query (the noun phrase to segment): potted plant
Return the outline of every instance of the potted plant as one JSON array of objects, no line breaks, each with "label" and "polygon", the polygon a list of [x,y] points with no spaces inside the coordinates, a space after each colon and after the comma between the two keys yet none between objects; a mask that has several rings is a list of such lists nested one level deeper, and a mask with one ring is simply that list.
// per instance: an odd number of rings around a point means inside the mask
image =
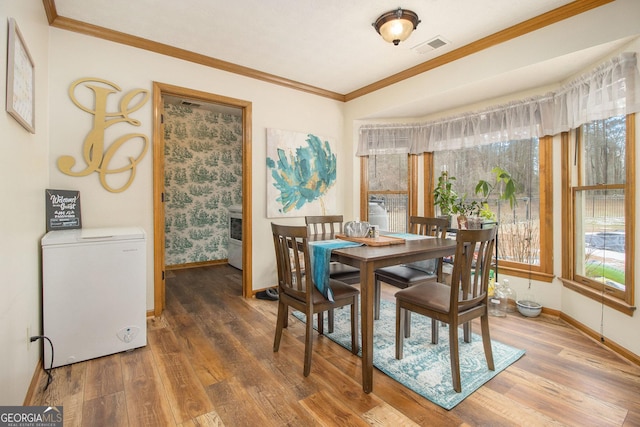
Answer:
[{"label": "potted plant", "polygon": [[481,228],[476,225],[471,225],[468,223],[478,224],[478,222],[470,218],[477,217],[480,208],[480,204],[476,201],[467,201],[466,194],[461,197],[457,199],[453,206],[453,212],[457,217],[458,229],[477,228]]},{"label": "potted plant", "polygon": [[447,171],[443,170],[438,178],[438,182],[433,192],[434,200],[434,205],[439,207],[442,216],[450,217],[453,212],[454,214],[454,206],[458,199],[458,196],[454,189],[453,185],[456,178],[449,175]]},{"label": "potted plant", "polygon": [[491,171],[495,176],[495,181],[492,183],[485,180],[480,180],[475,188],[475,195],[481,194],[483,199],[480,203],[478,211],[479,216],[489,220],[495,220],[495,215],[489,207],[488,202],[489,197],[494,191],[498,191],[498,200],[508,200],[512,210],[517,203],[516,194],[516,183],[508,171],[500,167],[496,166]]}]

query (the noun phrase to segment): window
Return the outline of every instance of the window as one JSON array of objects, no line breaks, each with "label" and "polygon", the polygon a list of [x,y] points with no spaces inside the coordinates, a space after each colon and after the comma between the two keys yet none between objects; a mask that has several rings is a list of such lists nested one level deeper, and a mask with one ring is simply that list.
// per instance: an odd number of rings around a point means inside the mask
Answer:
[{"label": "window", "polygon": [[564,255],[566,262],[563,268],[563,282],[571,288],[623,311],[630,312],[633,301],[633,247],[632,240],[635,179],[633,168],[634,138],[634,115],[619,116],[587,123],[563,138],[563,154],[566,172],[565,211],[565,241],[569,242]]},{"label": "window", "polygon": [[377,154],[362,158],[362,170],[367,172],[361,184],[361,204],[366,203],[360,212],[367,212],[367,220],[372,224],[377,224],[381,230],[396,232],[407,232],[408,217],[413,213],[415,188],[410,184],[416,181],[412,176],[415,166],[414,166],[417,156],[400,153],[398,154]]},{"label": "window", "polygon": [[432,173],[434,184],[444,166],[455,179],[455,188],[459,196],[463,196],[470,201],[475,200],[480,201],[481,197],[475,195],[475,186],[481,178],[490,182],[496,179],[490,172],[497,165],[508,171],[517,184],[517,203],[512,210],[508,201],[499,201],[495,195],[489,198],[489,207],[495,213],[499,228],[498,237],[498,260],[500,269],[511,275],[546,281],[552,281],[552,214],[551,137],[545,137],[539,140],[536,138],[495,143],[456,150],[434,152],[433,157]]}]

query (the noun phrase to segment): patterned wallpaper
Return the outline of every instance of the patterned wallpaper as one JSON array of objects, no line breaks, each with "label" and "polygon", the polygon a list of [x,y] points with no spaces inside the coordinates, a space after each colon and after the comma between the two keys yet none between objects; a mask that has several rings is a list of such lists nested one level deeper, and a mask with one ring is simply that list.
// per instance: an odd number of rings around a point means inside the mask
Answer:
[{"label": "patterned wallpaper", "polygon": [[242,115],[223,114],[186,106],[165,104],[165,248],[166,266],[226,259],[228,243],[228,206],[242,204]]}]

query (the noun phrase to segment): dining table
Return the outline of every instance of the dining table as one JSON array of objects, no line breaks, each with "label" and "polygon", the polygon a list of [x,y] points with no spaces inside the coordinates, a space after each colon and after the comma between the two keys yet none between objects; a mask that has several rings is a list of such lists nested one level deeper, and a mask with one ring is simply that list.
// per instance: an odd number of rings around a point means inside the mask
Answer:
[{"label": "dining table", "polygon": [[331,249],[331,260],[359,268],[360,272],[360,287],[362,354],[362,385],[364,393],[370,393],[373,389],[373,354],[374,344],[373,340],[374,324],[374,290],[375,270],[379,268],[429,259],[450,256],[455,254],[456,240],[431,237],[432,238],[404,239],[404,243],[379,246],[369,245],[363,245]]}]

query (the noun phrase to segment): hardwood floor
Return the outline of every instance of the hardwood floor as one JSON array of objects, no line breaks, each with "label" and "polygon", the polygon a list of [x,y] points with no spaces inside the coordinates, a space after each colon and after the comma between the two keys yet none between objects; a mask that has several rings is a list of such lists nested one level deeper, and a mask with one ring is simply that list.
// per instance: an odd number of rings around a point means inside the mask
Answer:
[{"label": "hardwood floor", "polygon": [[[278,353],[272,351],[277,302],[241,298],[241,278],[238,271],[226,265],[170,272],[167,282],[167,309],[161,318],[148,319],[148,345],[143,348],[54,369],[52,383],[45,392],[46,375],[41,374],[30,405],[63,405],[65,426],[306,426],[314,425],[393,426],[521,426],[525,425],[614,426],[640,426],[640,369],[557,318],[546,316],[530,319],[514,314],[507,318],[490,318],[492,338],[526,350],[526,355],[486,384],[449,412],[405,388],[379,371],[374,371],[374,393],[362,393],[360,359],[325,337],[315,336],[312,370],[308,378],[303,377],[304,326],[291,316]],[[383,287],[383,297],[392,299],[395,288]]]}]

